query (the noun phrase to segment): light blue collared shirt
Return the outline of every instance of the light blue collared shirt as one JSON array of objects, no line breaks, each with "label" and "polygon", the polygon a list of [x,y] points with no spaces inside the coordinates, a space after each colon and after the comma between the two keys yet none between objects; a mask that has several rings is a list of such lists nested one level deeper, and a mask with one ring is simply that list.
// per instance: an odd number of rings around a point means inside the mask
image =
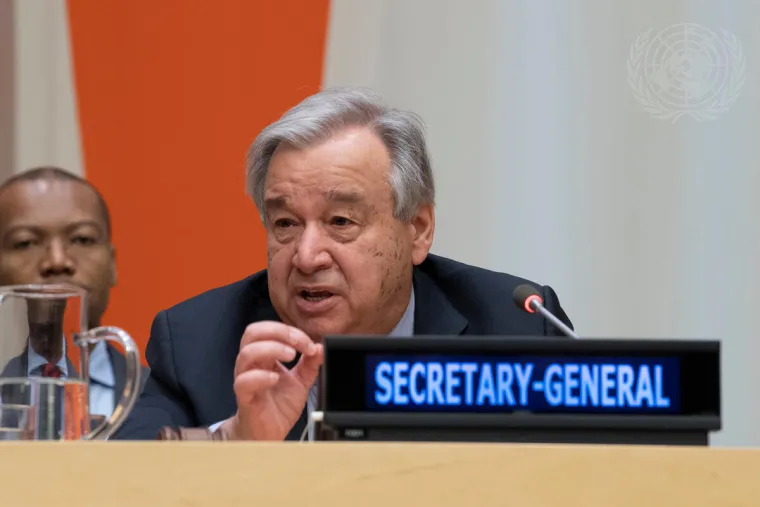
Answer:
[{"label": "light blue collared shirt", "polygon": [[[35,352],[30,343],[27,353],[27,376],[41,376],[43,368],[49,362],[44,357]],[[56,365],[62,372],[62,378],[66,378],[68,375],[68,367],[65,354],[65,341],[64,344],[64,353],[56,364]]]},{"label": "light blue collared shirt", "polygon": [[[105,342],[98,342],[90,353],[90,386],[89,390],[91,415],[102,415],[109,417],[114,410],[115,402],[115,378],[113,369]],[[28,365],[27,376],[41,376],[43,368],[48,362],[45,358],[35,352],[30,345],[27,354]],[[65,353],[66,347],[64,340],[64,355],[56,364],[62,373],[61,378],[65,379],[69,377],[68,366]]]}]

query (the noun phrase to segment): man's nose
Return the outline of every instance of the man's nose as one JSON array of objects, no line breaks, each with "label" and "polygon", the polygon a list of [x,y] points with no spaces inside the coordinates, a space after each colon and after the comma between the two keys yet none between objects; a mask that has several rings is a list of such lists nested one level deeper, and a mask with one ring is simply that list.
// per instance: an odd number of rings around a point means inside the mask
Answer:
[{"label": "man's nose", "polygon": [[41,275],[46,278],[48,277],[64,275],[73,275],[75,272],[75,265],[67,251],[62,241],[56,240],[52,240],[49,244],[46,250],[45,255],[40,266]]},{"label": "man's nose", "polygon": [[298,240],[296,250],[293,261],[294,266],[305,274],[310,274],[321,270],[328,269],[332,264],[332,258],[327,249],[327,243],[328,239],[325,234],[317,224],[310,224],[305,227],[303,232]]}]

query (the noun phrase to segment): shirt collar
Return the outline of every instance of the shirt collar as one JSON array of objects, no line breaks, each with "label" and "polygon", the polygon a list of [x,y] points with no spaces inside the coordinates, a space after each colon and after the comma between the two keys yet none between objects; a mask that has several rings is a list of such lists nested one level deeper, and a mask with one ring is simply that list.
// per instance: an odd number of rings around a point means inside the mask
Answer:
[{"label": "shirt collar", "polygon": [[[89,369],[90,381],[109,387],[115,387],[115,378],[112,365],[109,357],[106,343],[101,341],[96,343],[90,354],[90,367]],[[32,376],[39,376],[42,372],[42,368],[49,362],[45,358],[37,353],[30,344],[27,353],[28,362],[27,375]],[[61,371],[63,378],[68,378],[69,375],[66,357],[66,343],[64,339],[63,346],[63,355],[56,364]]]},{"label": "shirt collar", "polygon": [[[43,367],[49,362],[46,358],[37,353],[33,348],[30,341],[27,351],[27,375],[31,376],[36,375],[41,375]],[[68,371],[66,357],[66,343],[64,339],[63,342],[62,357],[57,361],[56,365],[61,371],[64,378],[68,377]]]},{"label": "shirt collar", "polygon": [[389,334],[389,336],[396,337],[408,337],[413,336],[414,326],[414,321],[415,299],[414,289],[412,288],[410,300],[406,309],[400,320],[394,328]]}]

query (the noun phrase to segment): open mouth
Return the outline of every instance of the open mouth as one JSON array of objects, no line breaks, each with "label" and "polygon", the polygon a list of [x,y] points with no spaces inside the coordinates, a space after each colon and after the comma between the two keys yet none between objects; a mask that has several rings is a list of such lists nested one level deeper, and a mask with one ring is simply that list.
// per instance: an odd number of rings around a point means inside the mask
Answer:
[{"label": "open mouth", "polygon": [[307,301],[312,302],[318,302],[323,301],[333,296],[333,293],[323,290],[303,290],[300,292],[300,296]]}]

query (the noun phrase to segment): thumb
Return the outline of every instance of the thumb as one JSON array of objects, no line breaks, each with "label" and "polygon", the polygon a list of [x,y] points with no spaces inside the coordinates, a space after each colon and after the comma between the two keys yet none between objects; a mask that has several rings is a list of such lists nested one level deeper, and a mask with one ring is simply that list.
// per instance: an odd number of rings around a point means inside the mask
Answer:
[{"label": "thumb", "polygon": [[324,350],[322,344],[316,344],[316,350],[314,354],[310,355],[302,355],[299,361],[293,369],[293,374],[308,388],[312,386],[316,380],[317,377],[324,358]]}]

